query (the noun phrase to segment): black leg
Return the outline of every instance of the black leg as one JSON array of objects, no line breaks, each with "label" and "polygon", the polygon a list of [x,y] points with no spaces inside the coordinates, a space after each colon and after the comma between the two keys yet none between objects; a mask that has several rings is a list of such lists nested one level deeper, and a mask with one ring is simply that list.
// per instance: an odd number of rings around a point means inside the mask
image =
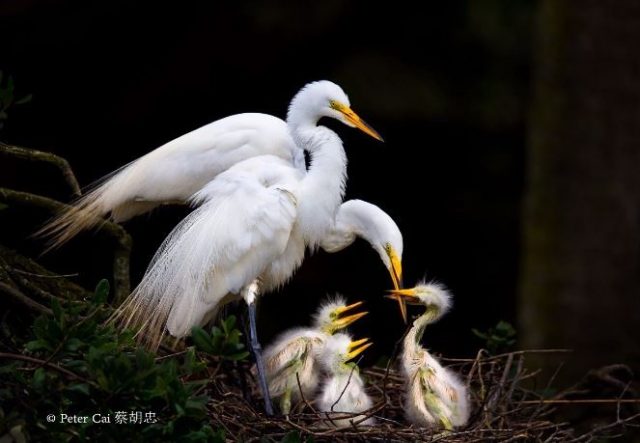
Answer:
[{"label": "black leg", "polygon": [[265,411],[267,416],[274,416],[273,408],[266,378],[261,346],[257,338],[256,319],[256,306],[255,301],[248,304],[250,331],[250,345],[255,358],[259,382],[261,390],[263,394],[265,406]]}]

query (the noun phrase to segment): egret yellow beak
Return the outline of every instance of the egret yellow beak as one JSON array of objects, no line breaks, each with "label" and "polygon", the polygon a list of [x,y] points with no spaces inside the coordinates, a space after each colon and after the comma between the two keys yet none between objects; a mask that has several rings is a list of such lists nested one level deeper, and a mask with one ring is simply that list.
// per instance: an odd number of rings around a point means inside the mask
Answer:
[{"label": "egret yellow beak", "polygon": [[369,338],[364,338],[360,340],[352,341],[349,345],[349,351],[346,361],[351,360],[360,354],[365,350],[370,347],[373,343],[372,342],[368,342]]},{"label": "egret yellow beak", "polygon": [[357,115],[352,109],[345,105],[336,101],[332,101],[330,106],[344,115],[346,122],[356,127],[365,133],[380,141],[384,141],[380,134],[376,131],[368,124]]},{"label": "egret yellow beak", "polygon": [[[402,280],[402,266],[401,261],[397,254],[393,248],[389,247],[387,251],[391,264],[389,268],[389,271],[395,290],[401,289],[403,285]],[[404,322],[407,323],[407,311],[405,302],[403,298],[398,296],[394,296],[390,297],[397,300],[399,305],[400,311]]]},{"label": "egret yellow beak", "polygon": [[414,304],[420,304],[420,300],[416,293],[415,287],[410,289],[396,289],[388,291],[391,294],[386,297],[396,300],[401,300],[405,303]]}]

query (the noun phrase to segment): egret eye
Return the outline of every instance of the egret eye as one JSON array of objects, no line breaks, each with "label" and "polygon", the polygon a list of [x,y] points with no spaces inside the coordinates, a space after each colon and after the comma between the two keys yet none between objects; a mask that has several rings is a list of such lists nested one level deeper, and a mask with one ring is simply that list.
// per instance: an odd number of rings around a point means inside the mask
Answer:
[{"label": "egret eye", "polygon": [[329,100],[329,107],[336,110],[340,110],[342,107],[342,106],[338,101],[334,100]]}]

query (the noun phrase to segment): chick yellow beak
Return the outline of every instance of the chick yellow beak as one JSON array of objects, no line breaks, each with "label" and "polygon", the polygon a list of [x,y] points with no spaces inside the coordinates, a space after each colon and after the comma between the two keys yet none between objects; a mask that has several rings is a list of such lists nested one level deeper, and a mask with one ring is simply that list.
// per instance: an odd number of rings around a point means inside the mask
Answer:
[{"label": "chick yellow beak", "polygon": [[364,338],[360,340],[352,341],[349,345],[349,351],[347,355],[347,361],[351,360],[360,354],[365,350],[370,347],[373,343],[372,342],[368,342],[369,338]]},{"label": "chick yellow beak", "polygon": [[[389,248],[387,251],[391,264],[389,268],[389,272],[393,283],[394,289],[397,290],[401,289],[403,285],[402,280],[402,266],[401,261],[397,254],[393,249],[394,248]],[[407,323],[407,311],[405,301],[402,297],[396,296],[390,297],[396,299],[399,305],[400,311],[404,322]]]},{"label": "chick yellow beak", "polygon": [[416,304],[420,304],[420,300],[416,293],[415,287],[410,289],[396,289],[388,291],[391,295],[386,296],[391,299],[398,300],[402,300],[403,303]]},{"label": "chick yellow beak", "polygon": [[343,114],[347,122],[351,124],[365,133],[380,141],[384,142],[383,138],[381,137],[379,133],[363,120],[352,110],[348,106],[342,105],[336,109]]},{"label": "chick yellow beak", "polygon": [[343,329],[361,318],[368,314],[368,312],[367,311],[355,314],[342,318],[340,318],[333,322],[333,323],[335,330]]},{"label": "chick yellow beak", "polygon": [[368,312],[363,312],[355,314],[350,315],[345,317],[340,317],[342,314],[362,305],[364,302],[360,301],[350,305],[338,308],[334,311],[336,315],[336,319],[332,323],[333,329],[336,330],[342,329],[346,327],[364,316],[368,314]]}]

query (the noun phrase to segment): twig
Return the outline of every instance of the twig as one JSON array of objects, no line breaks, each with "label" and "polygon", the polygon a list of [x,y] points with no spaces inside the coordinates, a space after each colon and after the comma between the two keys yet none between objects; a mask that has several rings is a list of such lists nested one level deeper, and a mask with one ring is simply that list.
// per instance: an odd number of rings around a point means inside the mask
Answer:
[{"label": "twig", "polygon": [[[119,225],[108,220],[104,220],[101,226],[103,231],[108,235],[115,239],[117,245],[114,249],[113,260],[114,298],[114,305],[118,305],[128,296],[130,291],[129,268],[129,261],[132,241],[128,233]],[[37,195],[13,190],[5,188],[0,188],[0,200],[7,202],[16,203],[43,209],[50,212],[59,212],[69,207],[68,206],[55,200]]]},{"label": "twig", "polygon": [[63,158],[51,153],[9,145],[2,142],[0,142],[0,153],[12,156],[23,160],[45,162],[53,165],[59,169],[64,179],[70,188],[75,197],[81,197],[81,190],[77,180],[67,160]]},{"label": "twig", "polygon": [[0,358],[18,360],[34,363],[39,365],[48,367],[56,370],[74,379],[84,382],[98,388],[97,384],[73,372],[54,363],[44,361],[40,359],[22,355],[20,354],[4,353],[0,353]]},{"label": "twig", "polygon": [[541,400],[523,400],[518,403],[523,405],[532,404],[556,404],[560,405],[565,404],[612,404],[621,403],[640,404],[640,399],[572,399],[545,399]]},{"label": "twig", "polygon": [[301,399],[306,406],[308,407],[315,413],[317,412],[314,407],[310,404],[308,402],[306,399],[302,389],[298,371],[297,373],[296,371],[296,379],[298,388],[300,393]]},{"label": "twig", "polygon": [[31,309],[47,315],[53,315],[53,311],[28,297],[19,290],[3,282],[0,282],[0,290],[6,294],[11,296],[15,299]]}]

